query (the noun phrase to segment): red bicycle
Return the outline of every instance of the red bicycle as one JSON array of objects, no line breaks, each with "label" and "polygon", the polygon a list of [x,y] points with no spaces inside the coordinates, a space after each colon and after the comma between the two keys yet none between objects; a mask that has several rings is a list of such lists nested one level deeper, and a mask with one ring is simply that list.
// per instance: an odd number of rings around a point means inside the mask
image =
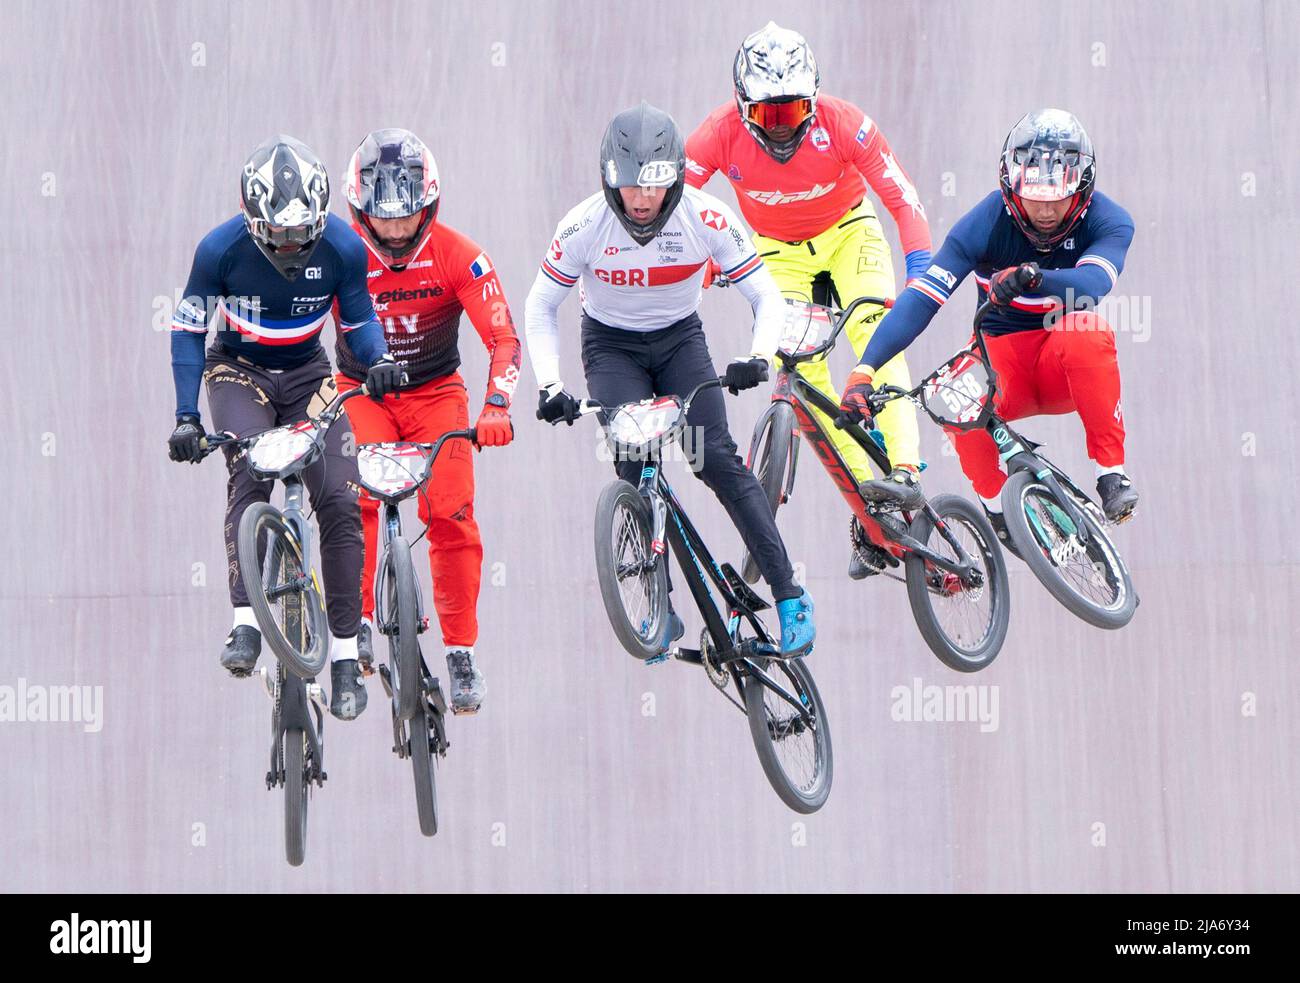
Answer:
[{"label": "red bicycle", "polygon": [[[966,499],[952,494],[937,495],[914,513],[864,499],[852,473],[811,408],[816,408],[833,420],[841,414],[837,404],[796,372],[799,364],[826,357],[857,308],[865,304],[892,306],[891,299],[863,296],[842,310],[787,297],[787,323],[777,355],[778,369],[771,404],[755,425],[747,462],[760,481],[775,516],[793,492],[798,459],[798,433],[807,442],[850,508],[852,545],[872,573],[905,581],[914,617],[924,640],[944,664],[963,673],[987,667],[1001,650],[1009,623],[1009,594],[1006,567],[993,530],[981,509]],[[883,475],[892,469],[880,433],[867,433],[860,425],[845,428]],[[755,562],[746,552],[742,569],[745,580],[753,584],[759,575]],[[901,564],[904,577],[894,572]]]}]

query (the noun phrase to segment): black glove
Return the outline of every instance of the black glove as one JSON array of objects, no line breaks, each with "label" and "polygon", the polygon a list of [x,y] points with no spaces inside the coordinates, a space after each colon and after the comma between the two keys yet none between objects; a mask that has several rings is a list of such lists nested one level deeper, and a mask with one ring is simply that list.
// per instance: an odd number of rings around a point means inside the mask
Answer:
[{"label": "black glove", "polygon": [[1036,263],[1024,263],[1014,267],[1009,267],[998,271],[991,276],[989,290],[990,298],[995,305],[1007,305],[1016,297],[1026,292],[1037,289],[1042,284],[1042,275]]},{"label": "black glove", "polygon": [[397,393],[405,379],[405,374],[391,354],[385,353],[370,366],[366,376],[365,383],[369,396],[379,403],[387,395]]},{"label": "black glove", "polygon": [[196,463],[202,460],[203,452],[200,442],[205,435],[199,416],[183,415],[177,419],[177,424],[168,441],[169,456],[172,461]]},{"label": "black glove", "polygon": [[561,387],[555,385],[553,393],[547,389],[540,390],[536,418],[555,425],[562,421],[571,426],[580,417],[581,403]]},{"label": "black glove", "polygon": [[734,359],[727,367],[723,385],[734,395],[743,390],[755,387],[768,379],[768,361],[760,357]]}]

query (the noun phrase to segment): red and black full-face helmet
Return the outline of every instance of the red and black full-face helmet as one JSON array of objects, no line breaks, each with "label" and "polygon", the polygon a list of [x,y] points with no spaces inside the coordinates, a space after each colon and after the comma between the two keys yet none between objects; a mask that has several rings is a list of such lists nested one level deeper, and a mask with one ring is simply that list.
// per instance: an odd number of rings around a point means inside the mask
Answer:
[{"label": "red and black full-face helmet", "polygon": [[[436,163],[426,146],[412,132],[398,128],[386,128],[369,133],[354,153],[350,162],[346,179],[346,196],[352,216],[368,242],[388,266],[398,268],[405,266],[423,247],[436,216],[440,192]],[[413,234],[398,242],[381,238],[369,219],[404,218],[421,213],[421,221]]]},{"label": "red and black full-face helmet", "polygon": [[[1000,161],[1000,186],[1007,210],[1020,229],[1040,251],[1049,252],[1062,242],[1085,215],[1094,189],[1096,165],[1091,141],[1077,118],[1062,109],[1044,109],[1026,115],[1012,129],[1005,140]],[[1041,232],[1030,220],[1023,205],[1023,200],[1060,201],[1073,199],[1062,221],[1051,232]]]}]

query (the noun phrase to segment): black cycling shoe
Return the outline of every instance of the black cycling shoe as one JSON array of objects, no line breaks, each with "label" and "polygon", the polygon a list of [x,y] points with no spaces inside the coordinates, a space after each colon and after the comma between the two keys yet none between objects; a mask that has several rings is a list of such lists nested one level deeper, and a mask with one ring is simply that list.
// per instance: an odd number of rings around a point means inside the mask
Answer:
[{"label": "black cycling shoe", "polygon": [[331,689],[330,712],[336,718],[342,720],[352,720],[359,716],[367,706],[367,692],[357,659],[345,659],[331,662]]},{"label": "black cycling shoe", "polygon": [[1019,559],[1023,559],[1014,544],[1009,534],[1004,515],[1000,512],[993,512],[984,506],[984,512],[1002,548]]},{"label": "black cycling shoe", "polygon": [[480,709],[484,699],[486,688],[484,678],[474,665],[472,654],[464,650],[452,650],[447,653],[446,658],[450,680],[453,714],[474,714]]},{"label": "black cycling shoe", "polygon": [[864,482],[858,487],[865,500],[876,503],[894,505],[902,509],[913,510],[921,507],[926,503],[918,478],[914,472],[905,468],[895,468],[884,478]]},{"label": "black cycling shoe", "polygon": [[364,620],[359,627],[357,638],[358,650],[358,662],[363,668],[368,669],[373,665],[373,656],[372,635],[370,627]]},{"label": "black cycling shoe", "polygon": [[1109,473],[1101,476],[1097,482],[1097,489],[1106,518],[1113,523],[1120,523],[1131,517],[1137,505],[1139,496],[1128,476],[1120,473]]},{"label": "black cycling shoe", "polygon": [[250,675],[257,663],[261,649],[261,635],[257,628],[245,624],[234,627],[226,640],[226,644],[220,660],[222,666],[238,679]]},{"label": "black cycling shoe", "polygon": [[848,569],[848,575],[852,580],[859,581],[877,572],[870,566],[862,561],[858,554],[857,549],[852,549],[850,563]]}]

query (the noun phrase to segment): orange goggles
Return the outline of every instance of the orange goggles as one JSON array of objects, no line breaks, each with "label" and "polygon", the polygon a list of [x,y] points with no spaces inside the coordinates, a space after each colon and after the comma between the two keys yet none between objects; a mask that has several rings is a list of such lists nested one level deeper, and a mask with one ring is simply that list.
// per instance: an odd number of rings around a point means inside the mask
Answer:
[{"label": "orange goggles", "polygon": [[747,120],[765,130],[783,126],[797,128],[813,115],[813,100],[809,98],[797,98],[792,100],[779,102],[751,102],[746,107],[746,116]]}]

